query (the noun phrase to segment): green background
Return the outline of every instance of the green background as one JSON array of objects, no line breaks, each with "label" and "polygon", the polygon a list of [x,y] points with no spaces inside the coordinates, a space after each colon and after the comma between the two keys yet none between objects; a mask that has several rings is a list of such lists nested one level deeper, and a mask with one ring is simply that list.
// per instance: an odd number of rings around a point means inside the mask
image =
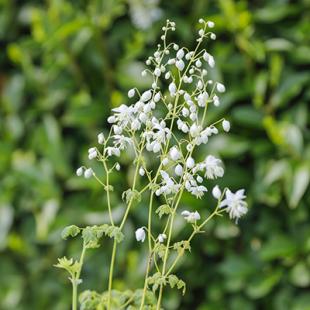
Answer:
[{"label": "green background", "polygon": [[[167,18],[177,23],[177,30],[171,38],[181,45],[194,46],[199,17],[214,21],[218,41],[206,43],[207,48],[215,57],[218,66],[210,74],[215,79],[224,81],[227,90],[214,118],[224,116],[232,122],[232,133],[211,138],[206,151],[221,157],[225,163],[225,176],[220,184],[234,189],[246,188],[249,213],[237,226],[226,218],[216,220],[208,226],[207,233],[194,239],[192,252],[175,272],[189,286],[183,299],[180,292],[168,289],[165,298],[165,309],[239,309],[310,310],[310,201],[309,188],[310,168],[309,91],[310,75],[310,0],[291,1],[279,0],[262,1],[202,0],[189,1],[97,0],[89,1],[75,0],[26,1],[0,0],[0,7],[0,175],[0,308],[4,310],[15,309],[69,309],[71,293],[67,276],[52,266],[63,255],[78,257],[81,246],[81,240],[61,241],[60,232],[66,225],[75,224],[83,226],[107,221],[105,195],[95,181],[75,177],[75,169],[87,161],[87,149],[95,143],[97,133],[108,127],[106,120],[111,108],[127,102],[127,90],[134,86],[143,89],[150,84],[139,74],[144,66],[143,62],[154,50],[159,39],[162,26]],[[134,208],[125,230],[126,240],[118,253],[115,286],[120,289],[141,287],[147,246],[135,243],[134,229],[146,223],[147,208],[143,203]],[[100,249],[88,251],[81,289],[106,290],[111,240],[105,239]],[[119,219],[124,209],[120,193],[131,185],[132,158],[128,155],[121,159],[122,173],[114,175],[115,190],[113,194],[114,216]],[[210,195],[202,201],[185,195],[184,205],[205,215]],[[188,237],[189,230],[181,221],[177,228],[178,237]],[[141,29],[141,22],[152,22],[148,14],[155,13],[158,19]]]}]

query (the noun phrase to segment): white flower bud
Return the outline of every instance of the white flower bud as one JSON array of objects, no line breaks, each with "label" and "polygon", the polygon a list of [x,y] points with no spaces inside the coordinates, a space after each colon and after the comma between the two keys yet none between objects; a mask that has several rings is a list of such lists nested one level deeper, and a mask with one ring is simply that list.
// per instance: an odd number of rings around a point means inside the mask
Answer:
[{"label": "white flower bud", "polygon": [[130,98],[134,97],[135,93],[135,89],[133,88],[129,90],[128,93],[128,97]]},{"label": "white flower bud", "polygon": [[221,191],[218,186],[217,184],[212,190],[212,194],[215,199],[220,199],[221,195]]},{"label": "white flower bud", "polygon": [[173,44],[173,49],[177,51],[179,48],[180,47],[176,44]]},{"label": "white flower bud", "polygon": [[223,120],[222,125],[222,126],[224,130],[224,131],[229,132],[230,130],[230,122],[226,120]]},{"label": "white flower bud", "polygon": [[186,164],[187,168],[192,169],[194,167],[195,163],[194,159],[191,157],[190,157],[186,160]]},{"label": "white flower bud", "polygon": [[177,60],[176,62],[176,66],[178,69],[178,70],[182,71],[184,69],[185,65],[183,61],[184,60]]},{"label": "white flower bud", "polygon": [[107,120],[109,122],[107,123],[112,123],[116,122],[116,119],[114,115],[110,116],[109,116]]},{"label": "white flower bud", "polygon": [[120,171],[121,167],[119,163],[116,163],[115,165],[115,169],[118,171]]},{"label": "white flower bud", "polygon": [[168,62],[169,65],[171,65],[175,64],[175,59],[169,59]]},{"label": "white flower bud", "polygon": [[161,74],[161,72],[160,68],[156,68],[154,71],[155,76],[159,77]]},{"label": "white flower bud", "polygon": [[198,175],[197,178],[197,182],[202,183],[203,182],[203,178],[202,177]]},{"label": "white flower bud", "polygon": [[188,126],[184,123],[183,123],[181,127],[182,132],[187,133],[189,130]]},{"label": "white flower bud", "polygon": [[131,124],[131,129],[134,131],[139,130],[141,127],[141,123],[137,120],[139,119],[134,119],[132,123]]},{"label": "white flower bud", "polygon": [[156,142],[155,142],[153,146],[153,149],[152,149],[154,153],[155,153],[159,152],[161,148],[160,143]]},{"label": "white flower bud", "polygon": [[200,68],[202,65],[201,61],[198,59],[195,63],[196,67]]},{"label": "white flower bud", "polygon": [[169,91],[172,96],[176,94],[177,88],[174,82],[173,82],[169,84]]},{"label": "white flower bud", "polygon": [[158,237],[158,239],[159,243],[163,243],[167,237],[166,234],[160,234]]},{"label": "white flower bud", "polygon": [[224,93],[225,91],[226,90],[224,85],[218,82],[217,83],[216,87],[217,89],[220,93]]},{"label": "white flower bud", "polygon": [[137,241],[139,242],[141,242],[139,241],[144,242],[145,238],[146,235],[143,227],[138,229],[135,232],[135,236]]},{"label": "white flower bud", "polygon": [[87,180],[88,179],[93,175],[93,171],[92,168],[89,168],[85,170],[84,172],[84,176]]},{"label": "white flower bud", "polygon": [[104,136],[104,134],[103,133],[99,133],[97,137],[98,141],[99,144],[103,144],[105,139]]},{"label": "white flower bud", "polygon": [[183,168],[179,163],[175,168],[175,174],[178,176],[182,176],[183,172]]},{"label": "white flower bud", "polygon": [[162,161],[163,166],[166,166],[169,162],[169,160],[166,156]]},{"label": "white flower bud", "polygon": [[149,89],[148,91],[145,91],[141,96],[141,101],[145,102],[151,99],[152,95],[152,93]]},{"label": "white flower bud", "polygon": [[202,36],[204,35],[204,29],[200,29],[198,33],[201,37]]},{"label": "white flower bud", "polygon": [[210,36],[211,39],[214,40],[216,39],[216,35],[213,33],[211,33]]},{"label": "white flower bud", "polygon": [[174,148],[171,148],[169,154],[170,152],[170,155],[171,159],[175,161],[179,159],[181,156],[180,152],[179,151],[176,147],[172,147]]},{"label": "white flower bud", "polygon": [[88,156],[89,159],[91,160],[97,157],[97,152],[95,149],[94,151],[89,153]]},{"label": "white flower bud", "polygon": [[161,96],[159,92],[155,94],[157,95],[154,96],[154,102],[156,102],[156,103],[160,100]]},{"label": "white flower bud", "polygon": [[83,167],[79,167],[76,171],[76,175],[78,176],[82,176],[83,174]]},{"label": "white flower bud", "polygon": [[214,95],[213,98],[213,102],[214,106],[218,107],[220,104],[219,97],[216,95]]},{"label": "white flower bud", "polygon": [[215,23],[211,21],[207,21],[207,25],[209,28],[213,28],[215,24]]},{"label": "white flower bud", "polygon": [[182,59],[184,56],[184,51],[185,50],[182,49],[178,50],[177,54],[176,55],[176,56],[178,59]]},{"label": "white flower bud", "polygon": [[200,133],[200,126],[198,126],[195,122],[190,128],[190,135],[193,137],[197,137]]},{"label": "white flower bud", "polygon": [[145,174],[145,170],[141,167],[140,166],[139,172],[140,176],[144,176]]},{"label": "white flower bud", "polygon": [[170,71],[169,73],[168,71],[165,75],[165,79],[169,79],[171,75]]}]

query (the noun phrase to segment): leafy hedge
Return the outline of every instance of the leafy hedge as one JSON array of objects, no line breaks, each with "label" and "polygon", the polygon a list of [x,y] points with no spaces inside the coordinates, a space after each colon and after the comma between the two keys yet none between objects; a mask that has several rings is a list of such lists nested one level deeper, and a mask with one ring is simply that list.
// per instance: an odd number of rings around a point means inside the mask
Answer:
[{"label": "leafy hedge", "polygon": [[[95,139],[97,133],[108,126],[106,121],[110,108],[126,102],[127,91],[131,86],[144,87],[149,82],[140,76],[144,58],[153,51],[164,20],[168,18],[177,22],[178,26],[174,39],[180,43],[194,43],[191,31],[201,16],[216,22],[217,42],[210,42],[208,48],[215,57],[220,71],[209,72],[215,77],[224,81],[227,89],[220,113],[228,112],[233,126],[231,136],[220,135],[209,142],[206,150],[225,158],[227,164],[224,184],[234,188],[246,187],[251,208],[247,217],[237,226],[224,219],[210,225],[207,232],[194,241],[191,255],[186,258],[182,269],[177,271],[187,283],[187,292],[182,301],[180,292],[171,291],[165,305],[166,309],[250,309],[303,310],[310,309],[310,216],[309,212],[310,148],[309,113],[310,1],[235,1],[231,0],[209,1],[192,1],[96,0],[19,1],[3,0],[0,4],[1,71],[0,76],[1,105],[0,110],[0,252],[0,309],[67,309],[70,302],[70,290],[65,278],[51,266],[66,253],[73,256],[79,252],[79,242],[61,242],[60,233],[63,227],[72,224],[82,225],[102,224],[107,217],[104,192],[95,183],[76,178],[73,171],[82,162],[87,162],[86,151]],[[125,227],[125,238],[132,241],[131,248],[123,247],[117,261],[119,279],[115,283],[119,289],[138,286],[143,272],[143,247],[135,245],[134,229],[146,221],[147,211],[142,202],[132,211],[130,223]],[[105,290],[107,284],[109,243],[107,239],[100,249],[87,256],[83,289]],[[122,159],[123,171],[112,180],[117,185],[112,198],[116,219],[123,211],[121,194],[131,181],[131,153]],[[187,196],[187,205],[207,213],[207,200],[197,201]],[[188,234],[180,222],[179,235]]]}]

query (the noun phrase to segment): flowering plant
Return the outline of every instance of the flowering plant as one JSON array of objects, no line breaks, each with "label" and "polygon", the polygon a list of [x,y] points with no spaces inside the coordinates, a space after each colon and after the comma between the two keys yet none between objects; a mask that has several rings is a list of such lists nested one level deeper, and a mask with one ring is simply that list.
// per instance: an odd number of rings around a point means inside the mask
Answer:
[{"label": "flowering plant", "polygon": [[[248,211],[243,188],[234,193],[227,188],[221,189],[217,185],[211,190],[215,201],[215,206],[207,218],[202,218],[197,210],[179,210],[183,195],[186,191],[200,200],[207,191],[207,181],[223,177],[224,171],[221,160],[210,154],[201,161],[195,160],[195,153],[200,146],[206,144],[212,136],[218,134],[221,128],[228,133],[230,129],[229,120],[221,119],[211,124],[207,124],[207,113],[209,105],[220,106],[219,94],[225,92],[225,86],[208,78],[208,72],[206,68],[215,66],[214,58],[204,49],[200,48],[205,38],[216,39],[215,34],[210,29],[214,27],[214,23],[200,19],[201,29],[199,30],[196,48],[192,50],[167,42],[167,33],[175,30],[175,23],[168,20],[163,28],[162,42],[153,55],[146,60],[148,68],[142,72],[142,76],[149,74],[153,80],[151,88],[141,93],[135,88],[128,90],[128,96],[133,103],[115,108],[108,121],[111,125],[109,134],[99,133],[98,138],[98,146],[91,147],[88,151],[89,159],[101,162],[105,173],[104,179],[100,179],[92,168],[82,166],[76,170],[76,175],[96,179],[106,192],[109,222],[101,225],[82,228],[72,225],[65,228],[62,234],[63,238],[74,237],[81,234],[83,241],[83,249],[79,260],[61,258],[56,266],[65,269],[69,272],[72,285],[72,310],[77,309],[77,289],[81,281],[80,277],[86,250],[99,247],[101,238],[105,235],[113,239],[113,245],[107,291],[101,294],[93,291],[86,291],[81,294],[79,299],[82,309],[161,309],[164,290],[166,286],[175,287],[185,293],[186,283],[172,272],[184,254],[190,250],[191,242],[196,235],[203,232],[205,225],[213,218],[227,212],[230,218],[236,221]],[[118,244],[124,240],[123,229],[133,204],[139,202],[142,196],[148,196],[148,222],[134,232],[137,242],[143,242],[147,239],[148,255],[143,288],[121,292],[113,289],[113,276]],[[115,160],[128,148],[133,149],[135,156],[134,164],[135,168],[132,186],[122,194],[126,205],[121,223],[116,223],[112,213],[110,175],[120,170],[122,166]],[[192,230],[187,240],[174,240],[175,219],[179,216],[183,217]],[[159,216],[162,227],[154,229],[152,222],[154,216]]]}]

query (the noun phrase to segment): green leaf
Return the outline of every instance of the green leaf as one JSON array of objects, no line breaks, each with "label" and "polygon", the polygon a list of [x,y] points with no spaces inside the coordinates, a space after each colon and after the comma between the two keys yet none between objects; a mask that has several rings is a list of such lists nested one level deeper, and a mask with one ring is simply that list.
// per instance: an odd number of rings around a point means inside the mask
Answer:
[{"label": "green leaf", "polygon": [[164,215],[167,215],[172,214],[173,210],[168,204],[164,204],[164,205],[159,206],[156,211],[156,214],[158,214],[160,218]]},{"label": "green leaf", "polygon": [[256,275],[256,276],[253,280],[248,283],[246,287],[246,291],[249,296],[254,299],[261,298],[267,295],[272,289],[280,280],[282,275],[282,271],[275,271],[275,272],[265,275]]},{"label": "green leaf", "polygon": [[65,227],[62,232],[61,235],[63,239],[67,239],[69,236],[73,237],[77,236],[80,232],[80,228],[75,225],[72,225]]},{"label": "green leaf", "polygon": [[297,253],[297,247],[295,242],[288,236],[276,235],[278,236],[274,236],[268,241],[264,244],[263,245],[260,251],[260,256],[262,260],[267,261],[281,258],[285,258],[293,256]]},{"label": "green leaf", "polygon": [[296,208],[298,205],[302,197],[305,193],[309,185],[310,179],[310,167],[308,163],[301,163],[296,169],[294,172],[293,179],[291,183],[291,190],[289,198],[289,206],[292,208]]}]

